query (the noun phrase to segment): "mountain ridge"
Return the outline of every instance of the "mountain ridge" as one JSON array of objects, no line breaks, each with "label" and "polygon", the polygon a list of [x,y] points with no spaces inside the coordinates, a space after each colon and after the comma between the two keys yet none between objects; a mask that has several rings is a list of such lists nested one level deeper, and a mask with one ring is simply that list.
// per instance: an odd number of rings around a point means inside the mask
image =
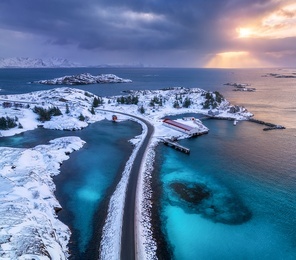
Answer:
[{"label": "mountain ridge", "polygon": [[63,58],[55,58],[43,59],[39,58],[19,57],[15,57],[11,58],[0,58],[0,68],[58,68],[79,67],[80,65],[76,63],[72,62],[67,59]]}]

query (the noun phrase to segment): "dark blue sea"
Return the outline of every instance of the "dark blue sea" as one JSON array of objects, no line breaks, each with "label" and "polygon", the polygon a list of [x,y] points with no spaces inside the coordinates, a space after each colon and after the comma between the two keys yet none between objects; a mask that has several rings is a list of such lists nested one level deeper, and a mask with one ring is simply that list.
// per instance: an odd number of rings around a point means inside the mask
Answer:
[{"label": "dark blue sea", "polygon": [[[196,87],[220,92],[234,104],[243,105],[259,119],[286,126],[285,130],[262,131],[263,126],[249,122],[239,122],[235,127],[230,121],[218,120],[205,120],[204,123],[210,130],[208,135],[181,141],[183,145],[191,149],[190,155],[183,154],[165,146],[158,146],[154,174],[161,186],[160,206],[159,210],[161,230],[175,259],[296,259],[296,82],[296,78],[283,78],[261,77],[267,73],[282,73],[286,70],[270,69],[215,69],[125,68],[77,68],[73,69],[0,69],[0,95],[25,93],[54,87],[28,83],[36,80],[47,79],[86,72],[93,74],[113,73],[120,77],[131,79],[133,83],[78,86],[100,96],[121,95],[123,90],[136,89],[158,89],[170,87]],[[118,177],[132,150],[128,140],[141,132],[141,128],[134,122],[125,122],[115,125],[108,121],[103,121],[94,124],[83,130],[75,132],[66,132],[38,129],[12,137],[0,139],[0,146],[30,147],[47,142],[51,139],[65,135],[77,135],[87,142],[83,148],[71,155],[70,159],[63,163],[60,175],[56,178],[57,190],[56,194],[63,207],[60,219],[70,227],[73,233],[71,250],[74,255],[85,250],[92,236],[94,228],[94,219],[100,212],[100,208]],[[257,92],[241,92],[233,91],[232,87],[223,85],[228,82],[247,83],[256,88]]]}]

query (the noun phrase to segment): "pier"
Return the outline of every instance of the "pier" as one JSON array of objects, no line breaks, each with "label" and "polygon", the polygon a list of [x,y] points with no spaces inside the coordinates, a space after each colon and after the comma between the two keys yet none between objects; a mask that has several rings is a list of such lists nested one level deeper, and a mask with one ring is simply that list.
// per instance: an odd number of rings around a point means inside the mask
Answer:
[{"label": "pier", "polygon": [[174,141],[172,141],[168,139],[164,139],[162,140],[164,144],[173,148],[186,154],[189,154],[190,153],[190,149],[185,147]]}]

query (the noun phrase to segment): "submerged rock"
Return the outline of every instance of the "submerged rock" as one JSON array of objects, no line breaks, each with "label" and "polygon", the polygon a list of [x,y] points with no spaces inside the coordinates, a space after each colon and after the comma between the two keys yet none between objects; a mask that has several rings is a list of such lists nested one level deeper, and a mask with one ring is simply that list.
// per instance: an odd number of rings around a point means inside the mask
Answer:
[{"label": "submerged rock", "polygon": [[197,204],[201,202],[202,200],[207,198],[210,196],[210,192],[208,191],[204,185],[200,184],[196,184],[186,185],[183,183],[172,183],[170,186],[180,197],[183,201],[184,200],[189,203]]},{"label": "submerged rock", "polygon": [[169,194],[168,198],[170,203],[180,207],[185,211],[191,214],[200,214],[204,217],[216,222],[234,225],[241,224],[247,221],[251,218],[251,213],[243,203],[233,194],[224,188],[210,187],[202,183],[198,183],[183,181],[177,181],[169,184]]}]

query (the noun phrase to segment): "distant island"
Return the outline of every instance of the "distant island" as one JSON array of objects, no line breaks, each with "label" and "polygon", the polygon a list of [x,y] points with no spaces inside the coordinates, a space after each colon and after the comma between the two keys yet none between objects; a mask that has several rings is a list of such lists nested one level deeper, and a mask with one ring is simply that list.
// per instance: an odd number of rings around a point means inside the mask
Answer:
[{"label": "distant island", "polygon": [[250,86],[250,84],[244,83],[226,83],[223,85],[230,86],[234,87],[233,91],[243,91],[252,92],[256,91],[256,88],[252,88],[248,87]]},{"label": "distant island", "polygon": [[81,74],[61,77],[47,80],[43,80],[31,82],[32,83],[36,83],[50,85],[82,85],[93,84],[112,83],[130,83],[133,81],[129,79],[124,79],[117,76],[113,74],[104,74],[95,76],[90,74],[91,73],[83,73]]},{"label": "distant island", "polygon": [[285,74],[269,73],[261,76],[263,77],[267,77],[282,78],[296,78],[296,73],[286,74]]}]

